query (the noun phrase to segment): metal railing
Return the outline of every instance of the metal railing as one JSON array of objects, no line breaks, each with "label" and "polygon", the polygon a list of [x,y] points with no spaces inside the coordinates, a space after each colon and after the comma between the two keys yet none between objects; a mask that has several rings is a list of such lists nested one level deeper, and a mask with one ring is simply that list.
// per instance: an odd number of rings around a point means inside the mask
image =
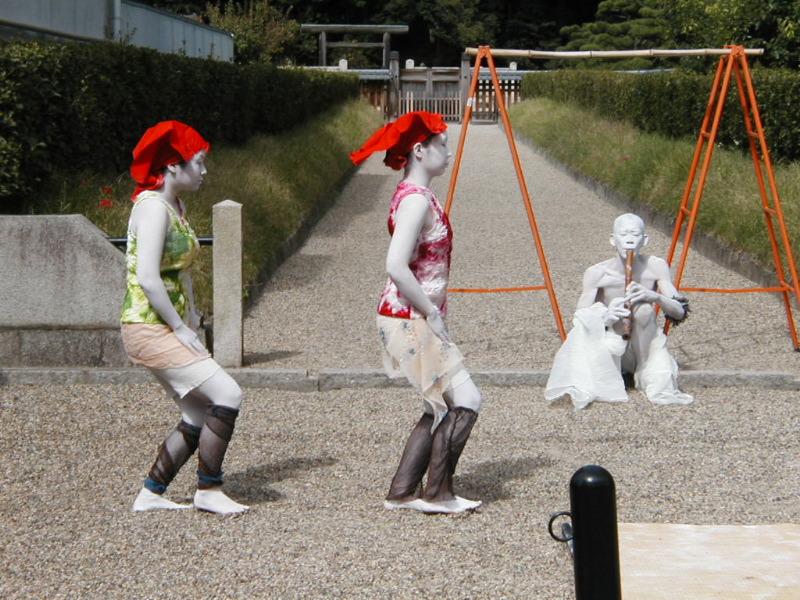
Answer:
[{"label": "metal railing", "polygon": [[[127,237],[107,237],[108,241],[112,244],[120,248],[127,248]],[[197,238],[200,246],[213,246],[214,238],[210,236],[206,236]]]}]

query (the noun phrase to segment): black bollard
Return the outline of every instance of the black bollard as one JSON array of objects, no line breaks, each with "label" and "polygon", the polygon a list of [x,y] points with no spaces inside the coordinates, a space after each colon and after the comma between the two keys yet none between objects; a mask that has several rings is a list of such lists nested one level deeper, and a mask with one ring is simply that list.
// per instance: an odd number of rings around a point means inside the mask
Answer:
[{"label": "black bollard", "polygon": [[621,600],[621,592],[615,490],[614,480],[609,472],[597,465],[587,465],[576,471],[570,481],[570,497],[576,595],[576,600]]}]

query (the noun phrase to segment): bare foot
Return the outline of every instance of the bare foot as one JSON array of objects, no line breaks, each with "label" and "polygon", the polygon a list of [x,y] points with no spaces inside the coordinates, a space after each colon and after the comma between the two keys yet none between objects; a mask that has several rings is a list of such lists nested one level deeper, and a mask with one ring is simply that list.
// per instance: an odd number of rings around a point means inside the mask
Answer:
[{"label": "bare foot", "polygon": [[219,488],[212,488],[214,489],[197,490],[194,497],[194,507],[201,510],[224,515],[229,514],[236,514],[246,512],[250,507],[236,502],[230,498]]},{"label": "bare foot", "polygon": [[457,496],[454,499],[442,501],[429,501],[423,500],[424,505],[421,510],[426,513],[439,514],[455,514],[474,510],[481,505],[481,501],[473,501]]},{"label": "bare foot", "polygon": [[425,502],[418,498],[414,498],[406,501],[386,500],[384,502],[384,508],[388,510],[409,509],[424,512]]},{"label": "bare foot", "polygon": [[180,504],[169,500],[160,495],[153,492],[143,487],[135,499],[132,510],[138,512],[153,510],[178,510],[191,508],[191,505]]}]

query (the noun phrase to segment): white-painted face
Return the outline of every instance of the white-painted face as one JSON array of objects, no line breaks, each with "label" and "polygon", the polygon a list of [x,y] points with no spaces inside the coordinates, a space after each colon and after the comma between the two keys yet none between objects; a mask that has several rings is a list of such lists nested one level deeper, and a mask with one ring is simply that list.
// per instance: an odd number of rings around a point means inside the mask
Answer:
[{"label": "white-painted face", "polygon": [[204,149],[197,153],[189,160],[184,163],[180,164],[171,165],[166,168],[173,174],[175,187],[180,191],[184,191],[193,192],[198,190],[202,184],[207,171],[205,164],[206,153]]},{"label": "white-painted face", "polygon": [[632,214],[626,214],[617,218],[614,223],[613,233],[610,239],[610,243],[616,248],[620,256],[624,259],[628,250],[632,250],[637,254],[640,252],[641,248],[647,244],[648,238],[645,232],[644,224],[641,218]]},{"label": "white-painted face", "polygon": [[448,138],[445,131],[431,137],[426,144],[419,144],[415,146],[414,151],[415,155],[419,158],[421,165],[427,172],[433,176],[438,176],[443,174],[449,165],[452,154],[447,145]]}]

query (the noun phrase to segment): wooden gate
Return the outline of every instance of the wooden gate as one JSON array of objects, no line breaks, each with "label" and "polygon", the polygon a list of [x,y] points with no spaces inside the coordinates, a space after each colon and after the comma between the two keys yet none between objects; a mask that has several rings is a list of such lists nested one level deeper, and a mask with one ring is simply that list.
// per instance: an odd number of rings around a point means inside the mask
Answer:
[{"label": "wooden gate", "polygon": [[399,113],[403,114],[418,110],[424,110],[442,114],[445,120],[454,121],[460,121],[462,113],[462,102],[460,90],[460,67],[415,67],[400,70],[400,94]]},{"label": "wooden gate", "polygon": [[[416,110],[426,110],[442,114],[446,121],[460,121],[463,114],[469,82],[472,76],[472,66],[467,58],[459,67],[408,68],[400,70],[399,84],[400,88],[399,115]],[[497,122],[499,114],[494,90],[488,69],[482,67],[473,110],[473,119]],[[510,106],[520,101],[521,82],[523,73],[512,69],[497,69],[506,106]]]},{"label": "wooden gate", "polygon": [[[463,114],[473,70],[469,57],[465,57],[459,67],[419,67],[399,68],[399,58],[396,52],[392,52],[389,69],[363,69],[351,71],[359,74],[362,97],[389,119],[417,110],[425,110],[442,114],[445,120],[459,122]],[[497,122],[499,114],[494,90],[488,69],[482,67],[473,110],[473,120]],[[525,72],[506,68],[497,70],[506,106],[511,106],[521,100],[521,81]],[[331,67],[326,70],[339,70]]]}]

